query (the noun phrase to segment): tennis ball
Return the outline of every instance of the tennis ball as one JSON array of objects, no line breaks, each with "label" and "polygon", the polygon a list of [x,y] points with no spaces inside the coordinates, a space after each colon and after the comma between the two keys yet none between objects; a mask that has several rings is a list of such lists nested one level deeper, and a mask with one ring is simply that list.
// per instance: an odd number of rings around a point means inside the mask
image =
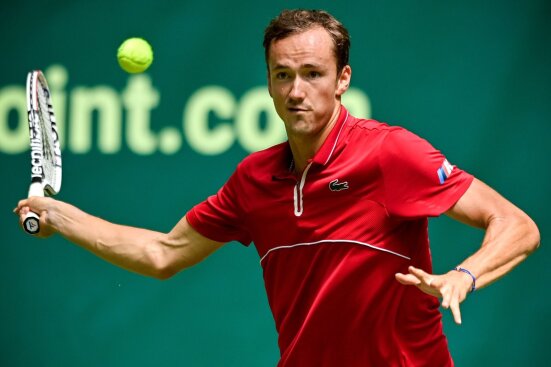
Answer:
[{"label": "tennis ball", "polygon": [[117,54],[118,63],[122,69],[129,73],[140,73],[145,71],[151,64],[153,60],[153,52],[149,43],[145,40],[141,38],[130,38],[126,40],[119,46]]}]

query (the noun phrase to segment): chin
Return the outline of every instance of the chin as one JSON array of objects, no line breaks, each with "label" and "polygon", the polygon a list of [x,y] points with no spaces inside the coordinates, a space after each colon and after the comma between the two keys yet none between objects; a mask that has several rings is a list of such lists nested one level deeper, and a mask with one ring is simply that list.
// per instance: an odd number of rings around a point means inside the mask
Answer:
[{"label": "chin", "polygon": [[302,121],[298,121],[300,122],[291,123],[289,127],[289,131],[294,134],[297,135],[311,135],[316,133],[317,131],[316,126],[313,124]]}]

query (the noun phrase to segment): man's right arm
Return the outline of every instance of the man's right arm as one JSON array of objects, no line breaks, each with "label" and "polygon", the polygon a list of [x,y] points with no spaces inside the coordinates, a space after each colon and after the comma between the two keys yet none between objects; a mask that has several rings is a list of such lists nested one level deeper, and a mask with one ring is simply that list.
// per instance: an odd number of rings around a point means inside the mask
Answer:
[{"label": "man's right arm", "polygon": [[191,227],[184,216],[169,233],[165,233],[139,228],[115,224],[86,213],[70,204],[49,198],[32,197],[20,201],[14,211],[20,218],[21,223],[29,209],[40,214],[40,220],[41,230],[37,237],[47,237],[54,233],[58,233],[70,241],[93,253],[99,257],[122,268],[144,275],[162,279],[167,279],[178,272],[199,262],[221,247],[224,243],[211,240],[203,236]]}]

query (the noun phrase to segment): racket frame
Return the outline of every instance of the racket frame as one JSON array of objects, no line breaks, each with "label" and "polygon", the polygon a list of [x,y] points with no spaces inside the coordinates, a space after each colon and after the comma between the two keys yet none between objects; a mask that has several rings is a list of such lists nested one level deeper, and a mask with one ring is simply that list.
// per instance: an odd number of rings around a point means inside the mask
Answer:
[{"label": "racket frame", "polygon": [[[31,182],[28,193],[28,197],[35,196],[41,197],[48,196],[52,196],[58,193],[61,187],[62,170],[61,169],[61,152],[59,138],[55,116],[51,100],[51,95],[45,78],[41,70],[35,70],[28,73],[26,86],[27,98],[27,107],[29,127],[31,166]],[[26,232],[30,234],[37,234],[40,230],[39,214],[29,211],[23,221],[23,226]],[[46,108],[45,114],[47,114],[50,125],[49,130],[41,121],[41,109],[38,94],[39,92],[37,88],[41,88],[45,96]],[[50,182],[45,172],[45,163],[46,155],[50,155],[52,161],[54,182]]]}]

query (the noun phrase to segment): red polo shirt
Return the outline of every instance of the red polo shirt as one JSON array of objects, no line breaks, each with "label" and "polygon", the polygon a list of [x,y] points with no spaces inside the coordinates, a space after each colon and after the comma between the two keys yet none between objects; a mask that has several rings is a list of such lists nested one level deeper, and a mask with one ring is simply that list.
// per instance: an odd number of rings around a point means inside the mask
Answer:
[{"label": "red polo shirt", "polygon": [[424,140],[400,127],[392,127],[380,122],[353,118],[343,106],[335,127],[300,177],[291,172],[292,156],[287,142],[250,155],[241,162],[234,173],[218,193],[190,210],[186,216],[191,226],[208,238],[223,242],[236,240],[246,245],[253,242],[260,256],[268,299],[279,336],[281,359],[278,366],[453,366],[443,333],[438,299],[423,293],[416,288],[401,285],[393,278],[396,272],[406,273],[409,264],[432,272],[427,225],[427,217],[439,215],[451,207],[469,187],[473,176],[449,164],[442,154]]}]

